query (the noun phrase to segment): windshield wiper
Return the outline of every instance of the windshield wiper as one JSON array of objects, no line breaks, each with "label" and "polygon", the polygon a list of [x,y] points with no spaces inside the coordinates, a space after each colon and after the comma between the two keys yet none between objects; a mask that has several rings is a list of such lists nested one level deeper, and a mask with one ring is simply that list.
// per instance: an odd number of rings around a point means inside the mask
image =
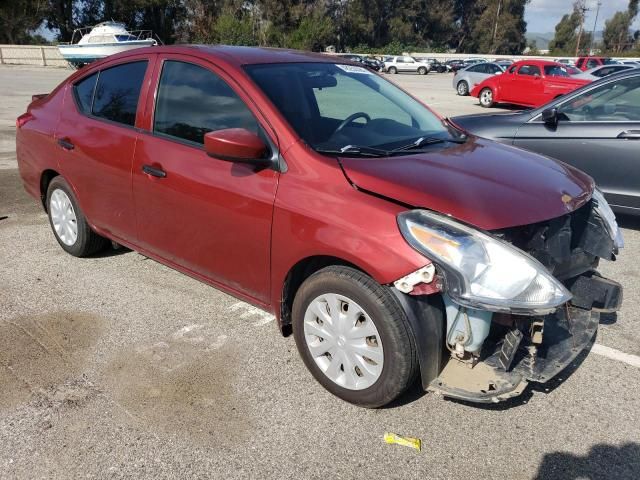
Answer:
[{"label": "windshield wiper", "polygon": [[390,151],[371,147],[355,145],[347,145],[337,150],[333,150],[315,149],[319,153],[339,155],[358,155],[374,157],[385,157],[390,155],[392,153]]},{"label": "windshield wiper", "polygon": [[391,150],[391,153],[399,152],[404,151],[415,149],[428,145],[447,142],[460,144],[465,143],[467,139],[466,135],[458,138],[452,137],[445,138],[431,137],[420,137],[413,142],[403,146]]}]

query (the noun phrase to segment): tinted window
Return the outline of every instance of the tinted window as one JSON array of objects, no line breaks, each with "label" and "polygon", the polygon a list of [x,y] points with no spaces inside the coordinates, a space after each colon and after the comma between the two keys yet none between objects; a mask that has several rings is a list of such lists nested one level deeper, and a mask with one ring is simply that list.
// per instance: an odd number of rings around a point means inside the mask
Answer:
[{"label": "tinted window", "polygon": [[592,60],[594,59],[587,61],[587,68],[593,68],[601,64],[596,60]]},{"label": "tinted window", "polygon": [[132,126],[134,125],[139,96],[147,65],[147,61],[142,61],[115,66],[100,72],[94,97],[93,110],[93,115],[116,122]]},{"label": "tinted window", "polygon": [[259,134],[257,122],[245,104],[226,83],[211,71],[195,65],[177,61],[165,61],[160,81],[154,119],[154,131],[193,142],[204,144],[204,134],[212,131],[230,128],[244,128]]},{"label": "tinted window", "polygon": [[84,113],[90,113],[93,98],[94,90],[98,74],[94,73],[74,85],[74,91],[79,109]]},{"label": "tinted window", "polygon": [[485,66],[483,65],[475,65],[466,69],[467,71],[477,73],[486,73],[485,70]]},{"label": "tinted window", "polygon": [[637,76],[607,83],[582,94],[559,108],[562,119],[573,121],[630,122],[640,122],[640,77]]},{"label": "tinted window", "polygon": [[514,65],[510,67],[508,71],[510,73],[515,73],[516,69],[517,69],[517,65]]},{"label": "tinted window", "polygon": [[539,67],[534,65],[524,65],[519,69],[518,73],[521,75],[538,76],[540,76],[541,73]]}]

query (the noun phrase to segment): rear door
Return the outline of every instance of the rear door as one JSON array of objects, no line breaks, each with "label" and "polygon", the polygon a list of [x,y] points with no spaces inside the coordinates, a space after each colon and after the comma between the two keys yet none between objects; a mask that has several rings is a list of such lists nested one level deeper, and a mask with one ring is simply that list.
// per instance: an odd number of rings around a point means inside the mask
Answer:
[{"label": "rear door", "polygon": [[231,77],[211,63],[192,57],[166,54],[158,57],[156,80],[154,84],[155,95],[148,95],[147,112],[153,113],[146,126],[149,130],[140,135],[133,166],[133,188],[137,211],[140,244],[146,250],[199,276],[263,303],[268,303],[270,268],[271,222],[278,175],[273,169],[226,161],[208,156],[203,147],[204,134],[210,131],[228,128],[245,128],[259,134],[273,145],[277,144],[274,132],[269,133],[260,125],[268,125],[246,93],[236,85]]},{"label": "rear door", "polygon": [[518,129],[514,144],[558,159],[577,167],[592,176],[605,193],[610,204],[640,210],[640,138],[640,75],[608,82],[569,99],[558,106],[560,121],[556,129],[546,126],[538,116]]},{"label": "rear door", "polygon": [[138,134],[137,130],[139,100],[150,79],[150,71],[156,55],[146,55],[138,57],[131,57],[107,65],[99,71],[80,79],[67,89],[65,103],[56,132],[59,151],[59,161],[61,172],[73,187],[83,212],[93,225],[115,237],[133,241],[136,234],[135,216],[131,186],[131,174],[132,162]]}]

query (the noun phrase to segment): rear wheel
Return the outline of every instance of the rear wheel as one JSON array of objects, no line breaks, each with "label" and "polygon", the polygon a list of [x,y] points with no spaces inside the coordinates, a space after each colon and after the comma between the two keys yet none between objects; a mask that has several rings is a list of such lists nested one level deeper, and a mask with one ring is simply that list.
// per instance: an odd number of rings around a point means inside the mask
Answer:
[{"label": "rear wheel", "polygon": [[397,72],[398,72],[396,67],[389,67],[388,69],[388,73],[393,74],[397,74]]},{"label": "rear wheel", "polygon": [[62,177],[58,176],[51,181],[47,190],[46,204],[49,220],[56,239],[64,250],[74,256],[81,257],[93,254],[105,248],[109,244],[108,240],[95,233],[88,224],[69,185]]},{"label": "rear wheel", "polygon": [[427,67],[419,67],[417,71],[419,75],[426,75],[428,72],[426,68]]},{"label": "rear wheel", "polygon": [[463,80],[457,84],[457,91],[458,95],[463,96],[467,96],[469,93],[469,86],[467,82]]},{"label": "rear wheel", "polygon": [[494,105],[493,94],[492,90],[489,88],[484,88],[480,93],[479,98],[479,102],[481,106],[485,108],[489,108],[493,106]]},{"label": "rear wheel", "polygon": [[297,347],[305,364],[317,381],[333,394],[351,403],[370,408],[380,407],[394,400],[409,386],[417,371],[417,361],[414,343],[406,315],[391,292],[360,271],[348,267],[332,266],[323,269],[310,276],[301,286],[295,297],[292,311],[293,331]]}]

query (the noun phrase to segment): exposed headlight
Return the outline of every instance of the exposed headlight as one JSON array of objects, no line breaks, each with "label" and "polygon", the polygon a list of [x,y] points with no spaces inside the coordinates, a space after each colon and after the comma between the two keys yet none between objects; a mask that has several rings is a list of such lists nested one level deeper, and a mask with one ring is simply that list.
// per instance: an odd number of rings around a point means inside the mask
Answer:
[{"label": "exposed headlight", "polygon": [[592,197],[595,203],[594,205],[595,209],[605,222],[606,227],[609,234],[614,241],[614,245],[618,248],[624,248],[624,242],[622,234],[618,226],[614,213],[600,190],[595,188]]},{"label": "exposed headlight", "polygon": [[411,246],[434,262],[444,274],[447,292],[455,302],[465,306],[492,311],[527,314],[546,314],[572,298],[570,292],[550,274],[544,266],[532,257],[508,243],[476,229],[469,227],[444,216],[423,210],[414,210],[398,215],[398,221],[401,232]]}]

